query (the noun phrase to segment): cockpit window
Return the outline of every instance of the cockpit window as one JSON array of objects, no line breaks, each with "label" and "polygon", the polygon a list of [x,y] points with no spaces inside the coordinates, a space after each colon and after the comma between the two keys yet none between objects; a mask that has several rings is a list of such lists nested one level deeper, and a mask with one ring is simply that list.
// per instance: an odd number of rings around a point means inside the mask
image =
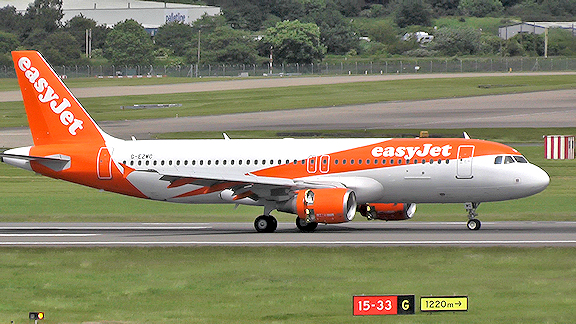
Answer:
[{"label": "cockpit window", "polygon": [[525,157],[521,156],[513,156],[513,158],[514,158],[516,162],[521,163],[528,163],[528,162]]},{"label": "cockpit window", "polygon": [[494,164],[502,164],[502,163],[506,164],[517,163],[515,162],[522,163],[528,163],[527,159],[524,157],[520,155],[516,156],[497,156],[494,161]]}]

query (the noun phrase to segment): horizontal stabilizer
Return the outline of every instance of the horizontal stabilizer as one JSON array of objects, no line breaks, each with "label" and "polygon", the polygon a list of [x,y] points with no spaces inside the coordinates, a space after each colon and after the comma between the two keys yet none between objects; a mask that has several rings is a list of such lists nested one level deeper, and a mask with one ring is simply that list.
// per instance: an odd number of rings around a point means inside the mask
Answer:
[{"label": "horizontal stabilizer", "polygon": [[2,161],[10,164],[9,161],[10,159],[14,160],[27,161],[35,161],[46,167],[47,167],[55,171],[61,171],[70,168],[71,160],[69,156],[58,154],[45,157],[34,156],[14,154],[4,153],[0,153],[0,157]]}]

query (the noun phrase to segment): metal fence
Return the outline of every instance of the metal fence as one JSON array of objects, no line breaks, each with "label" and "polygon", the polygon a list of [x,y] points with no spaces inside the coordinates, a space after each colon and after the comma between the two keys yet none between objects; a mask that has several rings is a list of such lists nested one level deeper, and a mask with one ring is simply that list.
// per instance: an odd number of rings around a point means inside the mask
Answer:
[{"label": "metal fence", "polygon": [[[148,78],[169,76],[170,77],[225,77],[275,75],[337,75],[423,73],[497,72],[550,71],[576,71],[576,58],[533,58],[521,57],[519,58],[488,58],[466,59],[394,59],[370,62],[357,62],[351,61],[336,63],[302,64],[275,64],[271,70],[268,64],[258,65],[218,65],[138,66],[92,66],[88,65],[78,66],[55,66],[56,73],[66,78],[88,77],[111,78]],[[0,66],[0,78],[14,78],[15,74],[13,66]]]}]

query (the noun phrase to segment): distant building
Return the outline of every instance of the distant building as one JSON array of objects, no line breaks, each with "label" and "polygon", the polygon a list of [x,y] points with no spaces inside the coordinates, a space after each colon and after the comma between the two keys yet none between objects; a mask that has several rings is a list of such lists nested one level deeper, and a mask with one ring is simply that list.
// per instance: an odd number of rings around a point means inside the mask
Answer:
[{"label": "distant building", "polygon": [[516,24],[499,28],[499,37],[505,40],[509,39],[520,33],[543,34],[546,28],[550,29],[553,28],[559,28],[566,29],[570,31],[576,36],[576,22],[523,22]]},{"label": "distant building", "polygon": [[[176,21],[180,21],[184,23],[192,23],[204,15],[218,15],[221,11],[219,7],[194,5],[167,3],[148,1],[126,0],[63,0],[63,21],[67,21],[79,15],[95,20],[98,24],[102,24],[111,27],[117,23],[129,19],[134,19],[144,26],[150,34],[154,35],[156,31],[159,27],[167,22]],[[0,0],[0,8],[10,5],[15,7],[20,12],[24,12],[33,0]]]}]

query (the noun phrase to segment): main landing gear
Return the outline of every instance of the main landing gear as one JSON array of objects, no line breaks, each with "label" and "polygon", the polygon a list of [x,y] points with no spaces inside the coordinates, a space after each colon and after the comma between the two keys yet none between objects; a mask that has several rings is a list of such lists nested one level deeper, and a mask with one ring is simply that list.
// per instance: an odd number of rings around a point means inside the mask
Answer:
[{"label": "main landing gear", "polygon": [[480,220],[476,219],[478,215],[476,211],[480,203],[465,203],[465,208],[468,212],[468,216],[469,220],[467,223],[467,226],[469,230],[479,230],[481,226],[481,224]]},{"label": "main landing gear", "polygon": [[297,217],[296,218],[296,225],[298,229],[304,232],[311,232],[315,230],[318,225],[318,223],[316,222],[308,222],[304,219]]},{"label": "main landing gear", "polygon": [[271,233],[275,231],[277,227],[277,222],[276,218],[270,215],[261,215],[255,219],[254,226],[257,232],[264,233]]}]

